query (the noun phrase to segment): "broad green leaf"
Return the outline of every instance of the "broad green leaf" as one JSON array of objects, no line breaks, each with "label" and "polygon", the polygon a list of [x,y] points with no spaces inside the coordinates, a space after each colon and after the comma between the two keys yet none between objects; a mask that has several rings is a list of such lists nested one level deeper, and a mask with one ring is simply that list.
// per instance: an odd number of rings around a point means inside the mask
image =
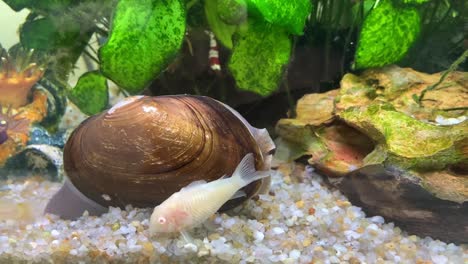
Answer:
[{"label": "broad green leaf", "polygon": [[218,15],[217,0],[205,0],[205,12],[207,21],[211,29],[218,40],[227,48],[232,49],[233,45],[232,40],[232,36],[236,30],[237,26],[229,25],[222,21]]},{"label": "broad green leaf", "polygon": [[20,30],[20,39],[24,46],[30,49],[35,49],[40,51],[44,51],[48,52],[54,50],[57,46],[60,36],[57,28],[54,24],[51,19],[47,18],[42,18],[34,20],[25,22],[22,26]]},{"label": "broad green leaf", "polygon": [[257,93],[263,96],[270,94],[277,89],[282,77],[283,70],[289,61],[292,44],[287,32],[283,28],[273,26],[262,21],[258,21],[250,20],[248,29],[244,34],[240,36],[238,41],[235,45],[229,63],[229,68],[234,77],[239,88]]},{"label": "broad green leaf", "polygon": [[31,20],[25,22],[20,29],[20,41],[24,47],[48,54],[50,58],[49,67],[57,74],[64,78],[68,74],[86,46],[90,38],[93,33],[92,29],[85,29],[81,28],[82,25],[70,17],[53,18],[49,16],[48,17]]},{"label": "broad green leaf", "polygon": [[311,1],[309,0],[248,0],[249,8],[251,8],[253,13],[259,12],[262,16],[264,20],[274,25],[285,27],[290,34],[302,35],[306,21],[306,20],[312,9]]},{"label": "broad green leaf", "polygon": [[29,6],[29,4],[34,0],[3,0],[10,8],[17,12],[23,9],[24,8]]},{"label": "broad green leaf", "polygon": [[70,50],[77,50],[81,53],[84,44],[86,45],[92,33],[82,28],[79,22],[72,19],[64,17],[59,19],[50,17],[46,17],[24,22],[20,30],[20,39],[22,44],[26,47],[42,51],[50,52],[60,48],[66,48]]},{"label": "broad green leaf", "polygon": [[[354,3],[351,9],[352,19],[353,19],[357,20],[355,22],[357,25],[362,24],[363,18],[367,17],[367,16],[374,6],[377,0],[362,0],[364,1],[359,1]],[[363,14],[360,13],[363,12]]]},{"label": "broad green leaf", "polygon": [[377,7],[372,10],[369,15],[365,18],[358,42],[355,58],[355,68],[358,69],[373,67],[378,67],[397,62],[404,57],[411,46],[418,37],[420,30],[420,16],[417,10],[411,7],[403,8],[395,8],[392,4],[392,0],[381,0]]},{"label": "broad green leaf", "polygon": [[13,10],[18,11],[23,10],[21,9],[26,8],[34,10],[43,10],[47,11],[54,10],[65,10],[65,8],[74,2],[78,2],[79,1],[67,0],[3,0],[4,2],[10,6]]},{"label": "broad green leaf", "polygon": [[69,99],[79,107],[82,112],[88,115],[93,115],[103,110],[107,107],[108,103],[108,90],[107,81],[105,77],[101,75],[101,73],[97,71],[89,72],[84,74],[79,78],[78,82],[74,88],[70,91],[69,95]]},{"label": "broad green leaf", "polygon": [[116,8],[109,38],[106,44],[100,49],[99,54],[101,65],[101,70],[104,75],[134,95],[142,90],[165,69],[171,60],[177,53],[182,43],[185,33],[185,13],[184,6],[180,0],[144,0],[138,1],[120,0]]}]

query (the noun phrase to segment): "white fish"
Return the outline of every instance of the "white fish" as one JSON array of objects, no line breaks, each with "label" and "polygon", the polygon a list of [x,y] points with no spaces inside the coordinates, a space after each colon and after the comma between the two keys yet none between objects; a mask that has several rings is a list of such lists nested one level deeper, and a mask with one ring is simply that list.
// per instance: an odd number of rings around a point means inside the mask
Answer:
[{"label": "white fish", "polygon": [[160,233],[166,233],[179,232],[187,239],[189,237],[185,231],[199,225],[212,215],[227,201],[234,197],[237,191],[252,182],[262,178],[270,176],[270,171],[256,171],[254,165],[254,157],[251,152],[243,158],[230,178],[223,177],[217,180],[208,183],[204,181],[197,181],[190,184],[172,195],[161,204],[155,207],[150,219],[150,225],[149,229],[151,236]]}]

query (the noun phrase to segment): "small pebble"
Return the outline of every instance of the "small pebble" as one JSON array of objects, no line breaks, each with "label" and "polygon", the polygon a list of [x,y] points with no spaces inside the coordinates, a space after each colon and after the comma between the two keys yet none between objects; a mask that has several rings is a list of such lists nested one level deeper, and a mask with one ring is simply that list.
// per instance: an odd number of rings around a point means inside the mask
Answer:
[{"label": "small pebble", "polygon": [[193,252],[197,252],[198,251],[198,247],[194,244],[190,243],[187,244],[186,245],[185,243],[184,248],[189,250]]},{"label": "small pebble", "polygon": [[304,206],[304,201],[302,200],[300,200],[296,202],[297,209],[298,208],[303,208]]},{"label": "small pebble", "polygon": [[261,232],[257,231],[254,231],[253,235],[254,234],[255,241],[260,242],[264,239],[265,235]]},{"label": "small pebble", "polygon": [[58,231],[54,229],[54,230],[51,231],[51,235],[54,237],[58,237],[60,233],[59,231],[58,233]]},{"label": "small pebble", "polygon": [[277,227],[273,228],[274,235],[275,234],[280,234],[284,233],[284,230],[283,229],[279,227]]},{"label": "small pebble", "polygon": [[301,256],[301,252],[298,250],[293,250],[289,253],[289,257],[295,260],[299,258]]}]

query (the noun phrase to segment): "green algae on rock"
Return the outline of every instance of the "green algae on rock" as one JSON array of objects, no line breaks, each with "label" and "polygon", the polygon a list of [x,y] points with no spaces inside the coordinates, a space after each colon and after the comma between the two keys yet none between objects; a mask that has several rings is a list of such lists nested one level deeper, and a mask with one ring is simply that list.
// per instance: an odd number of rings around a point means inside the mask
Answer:
[{"label": "green algae on rock", "polygon": [[[454,72],[442,83],[443,89],[433,90],[427,93],[424,101],[419,105],[412,98],[412,94],[418,94],[441,77],[439,73],[430,75],[394,66],[377,69],[373,69],[363,72],[361,76],[346,73],[341,82],[341,88],[326,93],[305,95],[297,104],[297,117],[293,119],[283,119],[279,121],[276,128],[278,133],[284,140],[302,147],[295,148],[314,157],[309,162],[320,167],[324,165],[319,158],[325,152],[337,152],[330,149],[331,144],[326,141],[340,139],[341,149],[349,154],[351,149],[357,150],[356,146],[361,144],[361,149],[369,150],[363,145],[372,145],[373,151],[369,151],[361,162],[353,162],[349,159],[339,159],[348,162],[348,171],[333,167],[338,163],[328,163],[326,171],[334,171],[334,175],[342,175],[364,165],[383,163],[388,163],[404,168],[428,171],[467,162],[468,122],[445,126],[436,123],[438,117],[456,117],[465,116],[467,111],[463,109],[445,112],[444,109],[459,108],[468,100],[468,92],[466,88],[467,73]],[[342,127],[345,122],[347,129],[341,128],[342,135],[335,133],[335,137],[324,137],[324,131],[332,131],[331,127],[335,126]],[[319,144],[325,148],[310,148],[310,146]],[[314,153],[313,149],[321,151]],[[351,131],[356,128],[359,132]]]},{"label": "green algae on rock", "polygon": [[[329,181],[343,192],[357,205],[362,206],[370,215],[382,215],[414,234],[432,236],[446,241],[466,243],[466,233],[458,223],[465,223],[468,197],[468,123],[466,119],[467,111],[464,107],[468,94],[466,87],[467,73],[455,72],[445,79],[440,89],[428,91],[423,102],[419,104],[412,99],[413,94],[419,94],[427,87],[440,79],[440,73],[430,75],[393,66],[365,71],[359,76],[347,73],[342,80],[340,89],[321,94],[308,94],[298,101],[296,118],[282,119],[277,123],[276,130],[280,137],[277,141],[277,159],[296,159],[302,156],[308,156],[308,162],[329,176]],[[454,119],[448,123],[440,122],[444,118]],[[443,109],[455,109],[450,112]],[[286,145],[290,152],[284,150]]]},{"label": "green algae on rock", "polygon": [[421,170],[442,169],[449,165],[453,165],[463,161],[468,161],[468,158],[461,148],[462,142],[467,140],[468,125],[466,122],[458,125],[446,127],[436,125],[423,122],[413,118],[403,113],[394,110],[392,106],[383,104],[374,104],[364,108],[349,108],[338,115],[347,123],[369,136],[377,144],[376,151],[385,151],[387,154],[387,162],[397,165],[401,167]]}]

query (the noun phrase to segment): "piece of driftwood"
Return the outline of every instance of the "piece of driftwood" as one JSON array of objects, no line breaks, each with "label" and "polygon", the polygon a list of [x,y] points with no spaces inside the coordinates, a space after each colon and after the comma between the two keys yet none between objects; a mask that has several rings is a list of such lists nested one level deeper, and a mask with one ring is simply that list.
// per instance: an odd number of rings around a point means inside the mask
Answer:
[{"label": "piece of driftwood", "polygon": [[[386,221],[394,223],[410,234],[414,234],[422,237],[427,236],[447,242],[460,243],[468,243],[468,201],[453,201],[444,199],[422,187],[428,183],[425,178],[408,171],[402,170],[395,167],[386,167],[382,165],[370,165],[359,169],[341,178],[330,178],[331,183],[342,191],[350,200],[353,204],[362,207],[369,216],[379,215],[384,216]],[[452,173],[449,177],[456,178],[465,176]],[[451,181],[447,180],[447,190],[450,190]]]}]

